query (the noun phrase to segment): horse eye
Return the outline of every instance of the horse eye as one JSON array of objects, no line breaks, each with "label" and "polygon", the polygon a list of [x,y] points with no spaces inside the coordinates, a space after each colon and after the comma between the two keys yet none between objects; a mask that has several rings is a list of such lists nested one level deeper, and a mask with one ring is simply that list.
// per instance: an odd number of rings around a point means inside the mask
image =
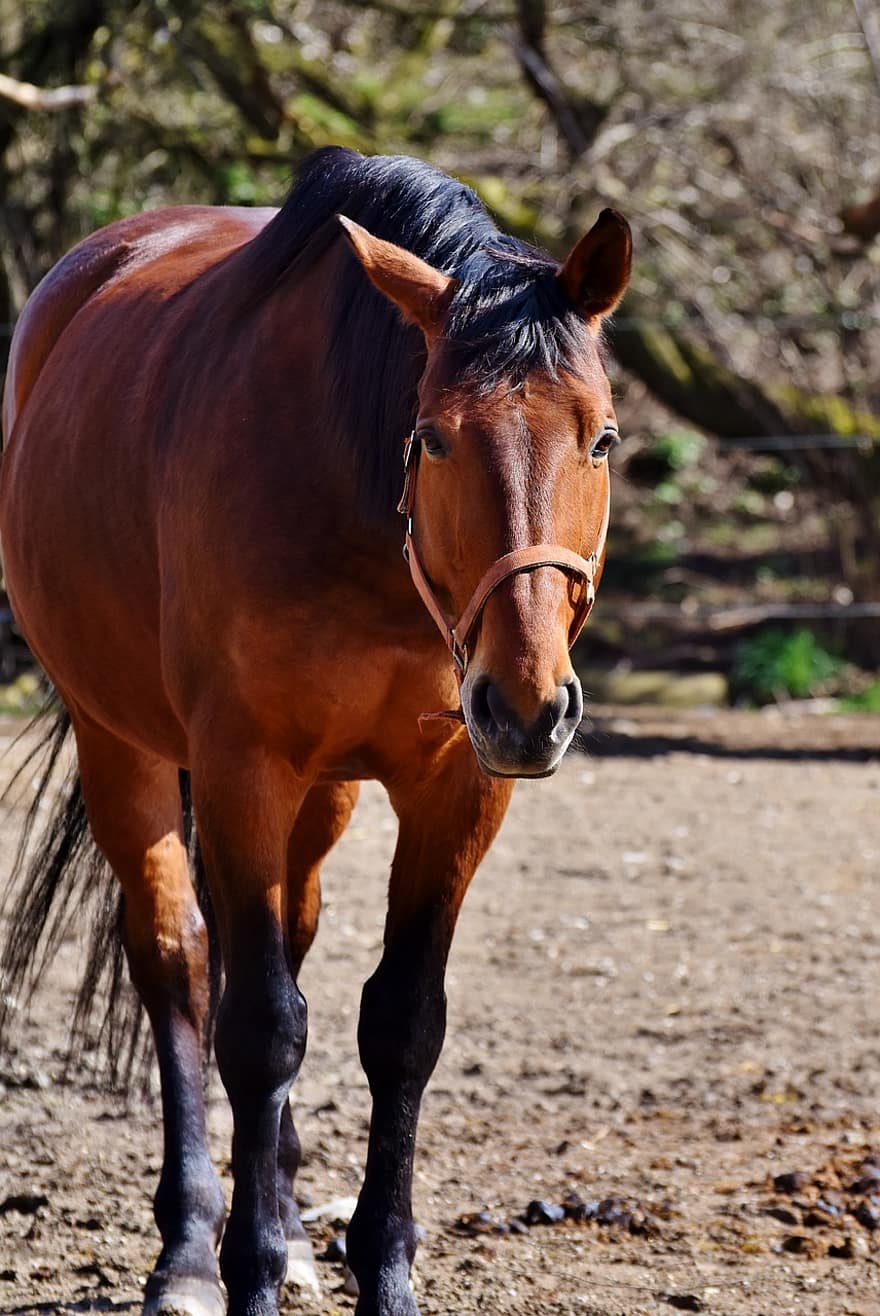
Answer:
[{"label": "horse eye", "polygon": [[620,441],[620,436],[617,430],[610,427],[605,427],[598,436],[591,447],[590,454],[593,459],[606,457],[610,452]]},{"label": "horse eye", "polygon": [[434,431],[431,430],[419,431],[417,436],[425,452],[432,457],[444,457],[446,454],[446,449],[442,441]]}]

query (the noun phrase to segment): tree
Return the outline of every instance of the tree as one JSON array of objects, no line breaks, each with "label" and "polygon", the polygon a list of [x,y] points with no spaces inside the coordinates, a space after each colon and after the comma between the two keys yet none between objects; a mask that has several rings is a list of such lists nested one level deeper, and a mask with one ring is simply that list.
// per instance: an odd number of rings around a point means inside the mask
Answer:
[{"label": "tree", "polygon": [[369,151],[409,151],[467,178],[510,227],[560,253],[608,202],[626,210],[636,228],[637,274],[614,341],[621,363],[671,409],[716,435],[861,434],[866,446],[804,455],[835,507],[843,557],[854,589],[864,596],[877,589],[880,492],[877,452],[880,405],[880,262],[864,215],[839,219],[840,198],[858,197],[880,158],[880,81],[872,58],[874,31],[861,0],[739,0],[722,12],[707,0],[621,0],[614,7],[594,0],[201,0],[0,0],[0,74],[0,153],[1,316],[11,317],[39,276],[77,237],[118,215],[173,200],[270,204],[283,197],[293,165],[308,149],[334,140]]}]

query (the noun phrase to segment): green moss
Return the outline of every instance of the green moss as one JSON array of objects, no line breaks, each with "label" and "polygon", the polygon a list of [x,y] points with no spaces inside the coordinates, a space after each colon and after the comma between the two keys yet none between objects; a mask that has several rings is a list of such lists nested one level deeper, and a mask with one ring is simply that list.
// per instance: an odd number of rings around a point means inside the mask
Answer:
[{"label": "green moss", "polygon": [[799,429],[812,428],[817,432],[827,432],[845,437],[863,435],[880,443],[880,419],[867,412],[854,410],[845,399],[832,395],[811,395],[788,384],[768,389],[768,393]]},{"label": "green moss", "polygon": [[338,144],[351,147],[357,147],[363,145],[363,135],[358,125],[346,115],[335,109],[317,96],[310,93],[301,93],[292,100],[289,108],[296,119],[301,130],[306,133],[316,145]]},{"label": "green moss", "polygon": [[501,178],[495,175],[471,176],[459,174],[463,181],[473,188],[505,228],[514,233],[527,239],[534,240],[539,226],[539,212],[522,199],[513,195]]},{"label": "green moss", "polygon": [[678,386],[685,391],[694,386],[694,376],[692,368],[682,353],[674,335],[659,328],[643,327],[640,332],[641,344],[643,351],[659,369],[670,375]]}]

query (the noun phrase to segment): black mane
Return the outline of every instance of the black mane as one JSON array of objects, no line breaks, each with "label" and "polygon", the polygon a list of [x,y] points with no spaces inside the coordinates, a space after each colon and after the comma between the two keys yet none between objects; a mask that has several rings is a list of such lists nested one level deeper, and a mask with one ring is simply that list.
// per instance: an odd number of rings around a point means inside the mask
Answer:
[{"label": "black mane", "polygon": [[[583,321],[558,285],[556,263],[539,251],[497,229],[476,194],[465,185],[413,158],[398,156],[365,157],[337,146],[313,152],[303,163],[281,211],[252,244],[256,291],[271,289],[302,258],[315,258],[340,232],[334,216],[342,212],[377,236],[404,247],[458,281],[446,324],[446,339],[458,378],[482,393],[506,380],[515,388],[530,370],[540,368],[555,376],[560,369],[576,372],[584,350]],[[404,324],[394,307],[372,286],[352,254],[350,269],[335,291],[331,309],[336,418],[357,459],[369,508],[383,515],[395,504],[400,488],[402,439],[415,420],[417,387],[426,355],[420,331]]]}]

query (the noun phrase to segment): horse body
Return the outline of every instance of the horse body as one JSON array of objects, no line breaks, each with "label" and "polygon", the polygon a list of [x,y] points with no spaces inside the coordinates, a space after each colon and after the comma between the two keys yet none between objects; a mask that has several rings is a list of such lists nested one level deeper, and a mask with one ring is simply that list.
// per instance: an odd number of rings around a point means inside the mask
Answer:
[{"label": "horse body", "polygon": [[[358,525],[352,479],[338,469],[338,439],[316,420],[327,412],[317,298],[326,283],[327,269],[313,270],[287,297],[267,301],[248,317],[237,316],[235,253],[256,231],[250,214],[192,209],[122,222],[108,261],[113,228],[88,241],[62,263],[31,303],[10,364],[15,413],[25,413],[3,463],[5,562],[18,618],[59,690],[110,731],[188,767],[188,723],[212,697],[252,720],[260,735],[296,757],[304,772],[338,772],[341,764],[364,761],[359,775],[378,775],[380,747],[367,742],[381,728],[389,745],[401,745],[397,716],[417,732],[416,716],[435,702],[454,699],[454,684],[424,614],[414,606],[397,536]],[[33,323],[56,342],[28,392],[15,386],[24,364],[40,350],[29,331]],[[320,673],[321,693],[279,700],[310,672]],[[94,244],[110,267],[108,280],[96,289],[88,256]],[[348,593],[356,596],[357,631],[352,633]],[[352,580],[340,577],[339,560],[352,562]],[[338,249],[323,258],[324,267],[346,254]]]},{"label": "horse body", "polygon": [[[596,436],[612,415],[607,384],[587,328],[577,340],[572,302],[589,326],[617,300],[629,269],[628,231],[615,217],[581,243],[559,276],[542,264],[529,273],[545,300],[530,306],[524,361],[533,368],[555,312],[563,346],[579,360],[513,374],[514,357],[478,387],[452,346],[467,254],[478,260],[495,232],[469,192],[412,162],[366,162],[346,151],[319,155],[281,212],[183,208],[124,221],[79,245],[36,291],[17,329],[6,390],[0,508],[6,576],[17,618],[71,714],[89,824],[125,891],[128,964],[153,1026],[162,1083],[167,1152],[155,1208],[164,1248],[147,1288],[146,1312],[213,1316],[224,1309],[214,1250],[222,1234],[221,1267],[233,1316],[273,1316],[288,1251],[306,1248],[291,1189],[299,1153],[286,1096],[305,1050],[306,1010],[294,980],[318,925],[320,861],[347,824],[361,777],[383,781],[400,820],[382,962],[364,990],[358,1045],[374,1098],[368,1164],[348,1249],[361,1288],[358,1316],[413,1316],[407,1275],[415,1248],[409,1192],[418,1104],[443,1040],[443,968],[466,885],[501,823],[514,777],[554,768],[581,712],[567,657],[572,602],[565,571],[534,562],[493,587],[481,608],[461,693],[466,723],[419,717],[454,707],[460,683],[400,555],[401,527],[392,505],[404,472],[357,432],[395,425],[394,448],[419,414],[419,490],[414,502],[419,553],[442,608],[458,616],[495,560],[541,542],[579,553],[601,539],[608,477]],[[189,768],[199,833],[221,935],[226,984],[217,1024],[216,1053],[235,1119],[234,1194],[229,1223],[206,1145],[198,1058],[206,1008],[206,941],[181,838],[178,767]],[[447,204],[459,228],[446,234],[448,274],[407,249],[350,223],[347,243],[333,217],[340,197],[363,218],[389,212],[387,228],[406,237],[415,207]],[[497,316],[498,291],[474,312]],[[422,250],[439,257],[438,240],[421,236]],[[314,193],[312,223],[300,219]]]}]

